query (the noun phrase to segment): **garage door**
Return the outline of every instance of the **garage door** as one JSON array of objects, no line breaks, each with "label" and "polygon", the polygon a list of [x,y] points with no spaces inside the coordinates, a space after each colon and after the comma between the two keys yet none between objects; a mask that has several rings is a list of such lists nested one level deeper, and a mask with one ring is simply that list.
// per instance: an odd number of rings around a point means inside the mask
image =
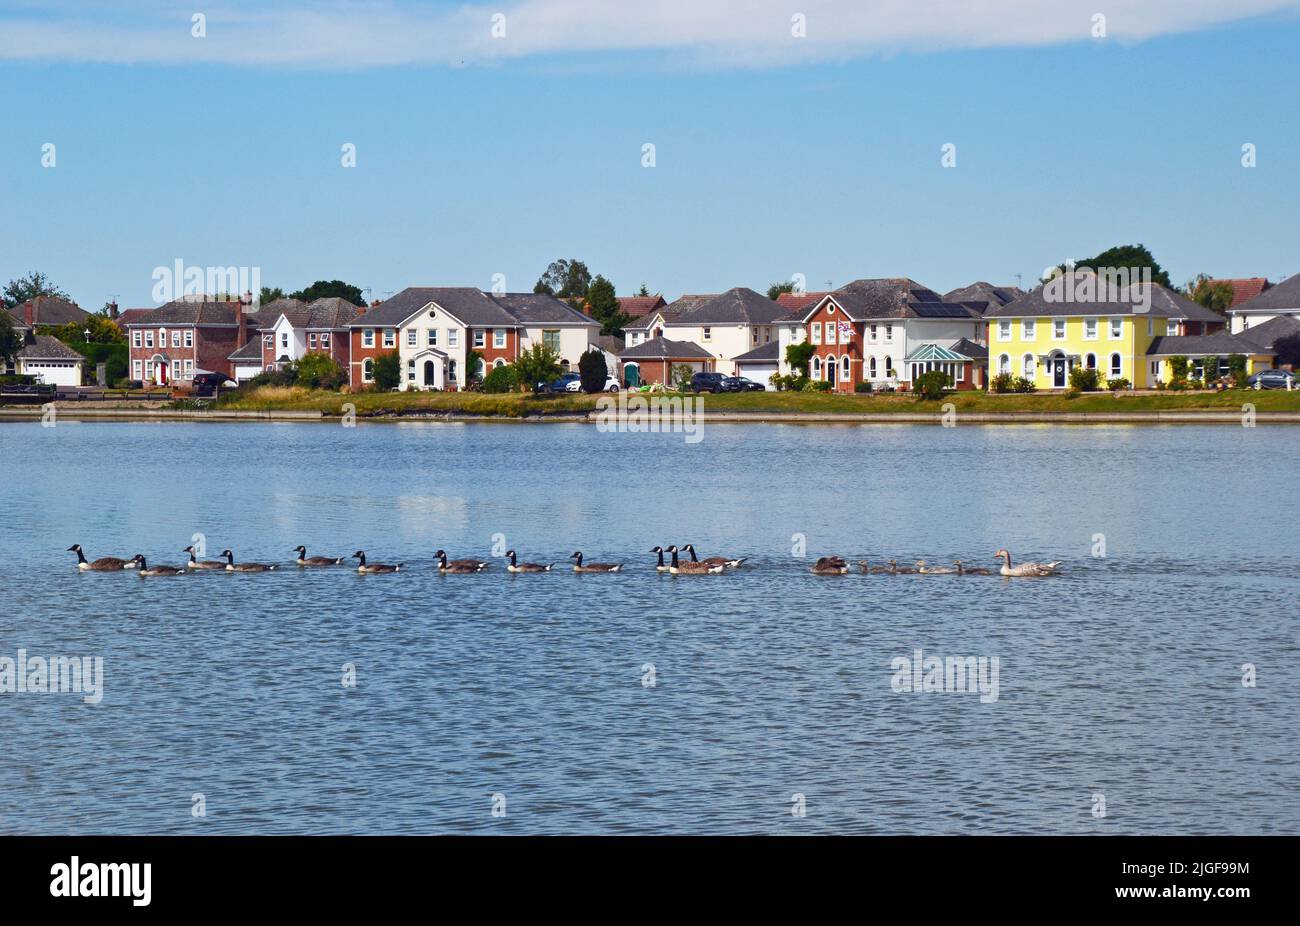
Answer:
[{"label": "garage door", "polygon": [[737,374],[763,384],[770,392],[774,388],[769,381],[771,376],[777,372],[777,363],[753,363],[739,362],[737,366]]}]

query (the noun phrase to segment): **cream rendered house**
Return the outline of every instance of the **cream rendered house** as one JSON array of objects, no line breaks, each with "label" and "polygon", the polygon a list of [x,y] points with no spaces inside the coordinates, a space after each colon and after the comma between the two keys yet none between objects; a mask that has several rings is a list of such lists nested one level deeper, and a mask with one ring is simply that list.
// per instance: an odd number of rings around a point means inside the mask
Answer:
[{"label": "cream rendered house", "polygon": [[776,320],[787,314],[786,310],[776,302],[748,288],[738,287],[712,297],[705,298],[663,323],[663,337],[676,342],[694,343],[715,357],[714,370],[733,376],[736,370],[735,358],[778,339]]}]

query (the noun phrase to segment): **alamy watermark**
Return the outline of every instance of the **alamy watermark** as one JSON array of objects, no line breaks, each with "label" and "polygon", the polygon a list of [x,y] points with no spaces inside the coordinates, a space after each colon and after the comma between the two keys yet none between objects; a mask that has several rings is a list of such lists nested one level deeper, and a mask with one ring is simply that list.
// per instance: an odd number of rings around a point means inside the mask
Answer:
[{"label": "alamy watermark", "polygon": [[1048,303],[1126,303],[1132,305],[1136,312],[1148,312],[1151,306],[1152,268],[1109,267],[1099,268],[1076,267],[1068,264],[1066,269],[1051,268],[1046,276],[1051,277],[1043,286],[1043,300]]},{"label": "alamy watermark", "polygon": [[704,401],[702,397],[692,396],[643,395],[620,392],[617,396],[601,395],[596,402],[596,429],[602,433],[682,433],[686,444],[698,444],[703,438],[703,420]]},{"label": "alamy watermark", "polygon": [[103,657],[53,655],[48,657],[36,655],[29,656],[26,649],[19,648],[16,657],[0,656],[0,694],[53,693],[82,693],[84,703],[97,704],[103,699]]},{"label": "alamy watermark", "polygon": [[249,311],[256,311],[260,301],[261,282],[260,267],[231,266],[227,267],[213,266],[207,267],[187,266],[178,257],[171,266],[160,266],[153,269],[152,276],[154,283],[151,295],[156,303],[161,304],[188,297],[215,296],[225,294],[235,299],[242,294],[251,294],[252,301]]},{"label": "alamy watermark", "polygon": [[891,688],[895,693],[964,692],[979,692],[981,703],[995,703],[999,696],[1000,657],[994,656],[925,656],[921,648],[916,648],[911,657],[899,656],[892,660],[890,666],[894,673],[891,679]]}]

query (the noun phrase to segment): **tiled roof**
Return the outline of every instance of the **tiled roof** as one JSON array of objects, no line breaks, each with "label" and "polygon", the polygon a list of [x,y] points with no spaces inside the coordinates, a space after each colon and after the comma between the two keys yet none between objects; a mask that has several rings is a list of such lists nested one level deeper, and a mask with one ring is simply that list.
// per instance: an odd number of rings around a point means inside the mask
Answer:
[{"label": "tiled roof", "polygon": [[56,326],[74,322],[83,322],[90,314],[71,301],[53,296],[38,296],[21,304],[13,306],[9,311],[18,321],[20,325],[34,327],[40,325]]},{"label": "tiled roof", "polygon": [[349,327],[396,327],[430,303],[435,303],[467,326],[519,327],[519,323],[504,307],[491,299],[480,290],[472,287],[408,287],[351,322]]},{"label": "tiled roof", "polygon": [[1269,281],[1265,278],[1242,278],[1238,279],[1213,279],[1208,282],[1215,284],[1227,283],[1232,287],[1233,295],[1231,307],[1235,307],[1244,302],[1257,296],[1270,287]]},{"label": "tiled roof", "polygon": [[984,281],[978,281],[967,286],[955,289],[943,295],[943,299],[950,302],[971,303],[985,303],[989,306],[1004,305],[1024,295],[1024,291],[1015,286],[995,286]]},{"label": "tiled roof", "polygon": [[673,301],[624,326],[624,330],[650,330],[655,315],[662,316],[666,325],[674,322],[679,316],[696,308],[709,300],[713,299],[718,294],[697,294],[695,295],[684,295]]},{"label": "tiled roof", "polygon": [[1234,304],[1231,311],[1250,312],[1269,312],[1300,311],[1300,274],[1296,274],[1266,289],[1258,295],[1238,305]]},{"label": "tiled roof", "polygon": [[775,362],[779,360],[779,343],[774,340],[765,343],[733,358],[733,361],[756,362]]},{"label": "tiled roof", "polygon": [[518,322],[524,324],[559,324],[600,326],[599,322],[556,297],[546,294],[516,293],[514,294],[490,294],[490,298],[509,313]]},{"label": "tiled roof", "polygon": [[[1114,291],[1105,294],[1116,298],[1103,301],[1094,299],[1076,300],[1072,297],[1084,293],[1086,283],[1077,278],[1073,287],[1062,277],[1048,284],[1040,285],[1023,296],[1003,306],[989,308],[985,313],[984,318],[1141,315],[1148,314],[1154,317],[1177,318],[1224,324],[1224,317],[1159,284],[1136,284],[1132,287],[1113,287]],[[1150,309],[1144,312],[1136,301],[1142,297],[1142,289],[1150,286]],[[1096,275],[1079,273],[1078,278]]]},{"label": "tiled roof", "polygon": [[626,315],[635,318],[643,316],[667,303],[660,294],[652,296],[636,296],[618,297],[621,312]]},{"label": "tiled roof", "polygon": [[627,348],[619,355],[621,360],[657,359],[676,360],[687,360],[710,359],[714,356],[695,343],[674,341],[661,337],[657,337]]},{"label": "tiled roof", "polygon": [[122,310],[114,321],[119,328],[125,329],[127,325],[139,321],[143,323],[147,323],[147,319],[155,309],[153,308],[132,308]]},{"label": "tiled roof", "polygon": [[[127,327],[191,325],[198,326],[235,326],[240,303],[233,301],[198,301],[174,300],[151,311],[148,315],[139,317],[133,321],[126,323]],[[263,316],[244,313],[250,321],[255,321]]]},{"label": "tiled roof", "polygon": [[675,325],[770,324],[787,313],[778,303],[748,288],[736,287],[704,301],[681,313],[670,324]]},{"label": "tiled roof", "polygon": [[625,343],[624,339],[609,335],[600,335],[590,339],[590,343],[616,356],[620,354],[625,347]]},{"label": "tiled roof", "polygon": [[1279,339],[1300,334],[1300,319],[1287,315],[1279,315],[1263,323],[1248,328],[1237,335],[1264,348],[1272,348]]},{"label": "tiled roof", "polygon": [[1271,353],[1271,349],[1262,347],[1241,336],[1219,332],[1210,335],[1192,336],[1168,336],[1155,338],[1145,352],[1149,355],[1171,356],[1182,355],[1218,355]]},{"label": "tiled roof", "polygon": [[257,316],[261,330],[267,330],[273,327],[282,315],[295,328],[322,330],[334,330],[343,329],[363,311],[360,307],[342,297],[323,297],[308,304],[294,299],[279,299],[262,306]]},{"label": "tiled roof", "polygon": [[[908,278],[857,279],[823,297],[833,299],[854,322],[878,319],[933,318],[954,318],[973,319],[980,316],[976,311],[957,303],[945,302],[937,293]],[[786,319],[805,318],[813,309],[814,305],[809,305]]]},{"label": "tiled roof", "polygon": [[25,346],[18,352],[17,356],[23,359],[60,360],[86,360],[84,356],[55,337],[47,335],[28,335]]},{"label": "tiled roof", "polygon": [[793,313],[813,304],[829,293],[829,291],[821,291],[817,292],[807,292],[799,293],[787,292],[779,293],[775,302],[789,313]]},{"label": "tiled roof", "polygon": [[260,336],[254,336],[234,352],[228,355],[227,359],[237,361],[256,361],[260,366],[262,358],[262,344]]},{"label": "tiled roof", "polygon": [[973,360],[987,360],[988,356],[988,350],[987,346],[979,344],[966,338],[962,338],[953,344],[951,349],[955,352]]}]

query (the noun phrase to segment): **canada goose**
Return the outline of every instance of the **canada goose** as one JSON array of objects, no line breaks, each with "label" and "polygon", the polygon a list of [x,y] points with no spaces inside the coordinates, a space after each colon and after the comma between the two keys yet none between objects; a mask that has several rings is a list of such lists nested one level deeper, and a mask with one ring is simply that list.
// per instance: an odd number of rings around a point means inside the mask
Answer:
[{"label": "canada goose", "polygon": [[891,570],[885,566],[880,566],[870,567],[867,560],[860,560],[856,564],[862,569],[863,574],[888,574]]},{"label": "canada goose", "polygon": [[197,561],[194,547],[193,545],[185,547],[182,552],[189,553],[189,560],[185,567],[192,570],[224,570],[227,566],[226,562],[220,561]]},{"label": "canada goose", "polygon": [[964,566],[962,560],[955,560],[954,563],[956,567],[956,574],[960,576],[970,575],[985,576],[991,575],[991,570],[979,567],[975,568],[969,568]]},{"label": "canada goose", "polygon": [[[434,555],[440,561],[439,570],[444,571],[454,571],[458,572],[471,571],[479,571],[488,568],[489,563],[475,559],[466,559],[448,560],[446,552],[440,549],[436,551]],[[460,567],[470,567],[468,570]],[[449,567],[458,567],[453,570]]]},{"label": "canada goose", "polygon": [[78,569],[82,571],[118,571],[136,568],[137,564],[135,558],[126,560],[114,557],[103,557],[90,562],[86,560],[82,547],[77,543],[68,548],[68,552],[75,552],[78,557]]},{"label": "canada goose", "polygon": [[916,562],[916,572],[919,574],[931,575],[948,574],[953,574],[955,569],[947,567],[929,567],[923,559]]},{"label": "canada goose", "polygon": [[888,574],[892,575],[909,574],[915,574],[915,569],[908,567],[898,567],[896,559],[890,559],[888,562]]},{"label": "canada goose", "polygon": [[582,551],[577,551],[569,558],[575,560],[575,564],[573,568],[573,572],[598,572],[602,573],[617,572],[621,570],[623,563],[584,563]]},{"label": "canada goose", "polygon": [[845,575],[849,570],[847,563],[842,557],[836,556],[822,557],[818,559],[812,568],[813,574],[820,575]]},{"label": "canada goose", "polygon": [[182,568],[166,565],[156,566],[149,569],[145,557],[141,554],[136,554],[132,561],[137,565],[139,570],[138,574],[142,577],[161,576],[172,576],[182,574],[186,571]]},{"label": "canada goose", "polygon": [[1047,563],[1031,562],[1026,562],[1013,566],[1011,562],[1011,554],[1005,549],[1001,549],[995,553],[995,558],[1003,558],[1003,564],[999,571],[1000,575],[1014,577],[1039,577],[1055,575],[1062,561],[1055,561]]},{"label": "canada goose", "polygon": [[668,572],[671,568],[665,563],[664,556],[665,551],[661,546],[657,546],[648,551],[657,554],[658,560],[655,569],[659,572]]},{"label": "canada goose", "polygon": [[698,560],[695,549],[692,544],[686,544],[682,549],[686,551],[690,554],[692,562],[699,561],[711,566],[721,565],[725,567],[734,568],[738,568],[745,560],[745,558],[731,558],[720,556],[714,556],[708,557],[702,560]]},{"label": "canada goose", "polygon": [[695,561],[679,562],[679,552],[677,546],[673,545],[668,548],[667,552],[671,554],[671,563],[669,567],[669,572],[674,575],[683,574],[714,574],[721,573],[725,567],[723,563],[711,564],[705,562]]},{"label": "canada goose", "polygon": [[236,564],[231,550],[227,549],[222,551],[221,556],[226,557],[226,561],[225,570],[232,572],[262,572],[275,570],[278,566],[258,563],[244,562]]},{"label": "canada goose", "polygon": [[365,552],[360,550],[352,554],[352,558],[358,559],[359,563],[357,571],[364,574],[375,573],[398,573],[404,564],[400,563],[395,565],[385,564],[367,564]]},{"label": "canada goose", "polygon": [[301,567],[325,566],[338,565],[343,563],[344,557],[325,557],[319,556],[307,557],[306,553],[306,549],[304,545],[300,545],[294,549],[298,554],[296,564]]},{"label": "canada goose", "polygon": [[520,563],[517,562],[517,556],[515,550],[510,550],[506,552],[506,557],[510,560],[506,571],[514,573],[551,571],[554,564]]}]

